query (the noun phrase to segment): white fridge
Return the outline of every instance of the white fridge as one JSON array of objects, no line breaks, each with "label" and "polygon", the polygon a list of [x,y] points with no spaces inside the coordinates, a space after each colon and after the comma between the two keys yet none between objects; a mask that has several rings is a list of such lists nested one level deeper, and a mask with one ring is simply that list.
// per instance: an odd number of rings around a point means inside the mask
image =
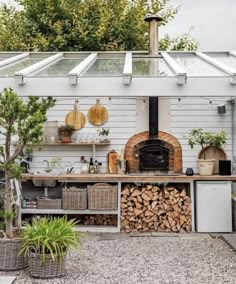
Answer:
[{"label": "white fridge", "polygon": [[195,189],[196,215],[196,232],[232,232],[232,219],[231,196],[231,191],[232,183],[229,181],[211,181],[207,182],[203,181],[197,181]]}]

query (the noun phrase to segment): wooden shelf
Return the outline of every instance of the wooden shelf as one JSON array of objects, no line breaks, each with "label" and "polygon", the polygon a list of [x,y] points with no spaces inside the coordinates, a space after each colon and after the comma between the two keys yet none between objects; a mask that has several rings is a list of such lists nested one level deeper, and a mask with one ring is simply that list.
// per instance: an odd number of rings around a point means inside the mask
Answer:
[{"label": "wooden shelf", "polygon": [[21,211],[22,214],[79,214],[84,215],[101,214],[105,214],[116,215],[118,214],[118,210],[86,210],[88,209],[82,210],[73,210],[55,209],[46,209],[28,208],[22,208]]}]

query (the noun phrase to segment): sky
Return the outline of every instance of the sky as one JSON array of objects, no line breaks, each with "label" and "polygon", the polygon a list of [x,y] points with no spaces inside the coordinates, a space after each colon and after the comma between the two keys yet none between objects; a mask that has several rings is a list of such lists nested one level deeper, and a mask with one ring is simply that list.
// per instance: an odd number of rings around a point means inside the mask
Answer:
[{"label": "sky", "polygon": [[199,41],[199,49],[204,50],[211,50],[215,51],[226,50],[236,50],[236,38],[235,34],[236,30],[236,0],[171,0],[170,3],[174,6],[181,6],[179,13],[174,20],[168,23],[166,27],[162,27],[160,31],[160,36],[167,33],[173,36],[187,32],[193,27],[190,34]]},{"label": "sky", "polygon": [[[198,41],[200,50],[210,50],[215,51],[232,50],[236,50],[236,38],[235,34],[236,28],[236,0],[170,0],[170,4],[174,6],[181,6],[179,13],[174,20],[168,23],[165,27],[161,27],[160,32],[160,37],[167,33],[172,36],[175,36],[183,34],[191,30],[190,35]],[[7,2],[14,2],[14,0],[0,0],[0,3]]]}]

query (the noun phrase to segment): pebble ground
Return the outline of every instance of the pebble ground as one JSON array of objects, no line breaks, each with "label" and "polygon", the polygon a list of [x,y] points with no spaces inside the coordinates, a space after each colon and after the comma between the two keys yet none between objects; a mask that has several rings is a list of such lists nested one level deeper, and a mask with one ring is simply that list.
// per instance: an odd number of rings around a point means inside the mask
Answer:
[{"label": "pebble ground", "polygon": [[67,275],[63,277],[48,280],[30,278],[27,270],[11,272],[0,272],[0,275],[8,275],[17,276],[16,284],[123,284],[199,284],[203,283],[214,284],[236,284],[236,254],[221,238],[212,238],[208,235],[200,236],[194,236],[193,234],[179,237],[164,236],[148,237],[136,237],[113,239],[101,238],[97,236],[93,237],[89,236],[83,240],[82,250],[79,252],[72,251],[67,259]]}]

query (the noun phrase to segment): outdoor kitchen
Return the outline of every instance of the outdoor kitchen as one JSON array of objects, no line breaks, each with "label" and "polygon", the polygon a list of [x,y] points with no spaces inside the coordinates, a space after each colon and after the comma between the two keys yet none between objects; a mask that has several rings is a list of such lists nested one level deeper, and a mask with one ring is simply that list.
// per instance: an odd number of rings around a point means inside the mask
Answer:
[{"label": "outdoor kitchen", "polygon": [[[21,187],[16,190],[21,201],[17,222],[33,216],[54,215],[66,215],[80,219],[80,230],[96,231],[153,232],[188,232],[195,231],[232,232],[231,193],[232,184],[236,179],[235,173],[232,169],[235,153],[233,147],[235,138],[234,127],[234,110],[235,74],[233,69],[220,62],[229,59],[235,64],[235,52],[210,53],[192,52],[158,52],[158,24],[162,19],[156,15],[145,18],[150,28],[150,43],[149,52],[69,52],[48,54],[36,53],[11,54],[12,58],[2,59],[3,75],[0,86],[10,86],[25,100],[29,94],[41,97],[52,97],[56,99],[55,105],[47,112],[48,121],[44,124],[44,139],[39,147],[32,147],[33,153],[24,153],[21,162],[25,169],[21,182]],[[206,154],[205,152],[198,156],[201,147],[191,148],[186,135],[194,128],[208,130],[216,134],[224,128],[224,149],[207,151],[216,159],[212,165],[213,174],[200,175],[196,160]],[[24,63],[25,58],[38,61],[21,69],[17,69],[17,63]],[[210,208],[204,216],[200,215],[211,203],[218,204],[216,208]],[[19,142],[17,136],[12,139],[12,148],[17,147]],[[203,221],[206,215],[210,216],[206,227]],[[223,168],[219,166],[219,161],[225,161]],[[68,64],[62,68],[61,60]],[[203,196],[199,194],[206,185]],[[215,214],[221,215],[215,219]]]}]

